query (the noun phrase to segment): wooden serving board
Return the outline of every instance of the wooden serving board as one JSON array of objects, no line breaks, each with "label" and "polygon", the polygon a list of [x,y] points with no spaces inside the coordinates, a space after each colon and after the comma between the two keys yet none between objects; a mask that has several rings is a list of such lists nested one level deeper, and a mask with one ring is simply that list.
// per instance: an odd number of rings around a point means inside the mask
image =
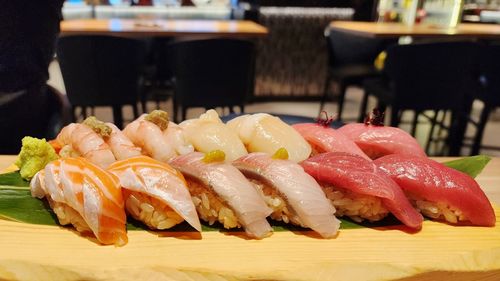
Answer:
[{"label": "wooden serving board", "polygon": [[[0,280],[228,280],[444,280],[500,280],[500,207],[495,207],[497,222],[496,227],[457,227],[425,220],[422,231],[415,233],[408,233],[397,227],[351,229],[341,230],[335,239],[323,240],[311,232],[276,232],[271,237],[261,240],[248,240],[236,233],[206,232],[201,234],[168,232],[168,235],[144,231],[128,231],[129,241],[125,247],[101,246],[88,239],[80,236],[69,228],[27,224],[0,220]],[[494,159],[478,178],[478,182],[484,187],[491,199],[497,203],[500,186],[500,159]]]}]

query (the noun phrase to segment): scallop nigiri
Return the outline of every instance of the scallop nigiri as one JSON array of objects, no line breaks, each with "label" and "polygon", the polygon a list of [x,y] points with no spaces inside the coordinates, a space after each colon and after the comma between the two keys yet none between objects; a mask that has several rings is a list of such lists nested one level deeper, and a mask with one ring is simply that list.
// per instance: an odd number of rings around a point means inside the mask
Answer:
[{"label": "scallop nigiri", "polygon": [[399,186],[390,178],[382,172],[378,170],[373,162],[357,155],[335,152],[330,152],[317,155],[310,158],[301,163],[304,170],[317,180],[337,210],[336,216],[347,216],[358,222],[368,220],[372,222],[381,220],[390,212],[403,223],[409,227],[417,229],[421,228],[423,218],[412,206]]},{"label": "scallop nigiri", "polygon": [[406,132],[398,128],[394,127],[383,126],[383,121],[384,113],[377,110],[374,111],[364,124],[360,123],[347,124],[339,128],[338,131],[343,134],[356,143],[357,146],[367,155],[372,159],[376,159],[385,155],[394,154],[402,154],[426,157],[426,154],[415,138]]},{"label": "scallop nigiri", "polygon": [[65,158],[56,160],[50,163],[34,177],[31,183],[31,192],[33,196],[41,199],[45,197],[56,215],[61,225],[72,224],[79,233],[93,233],[99,242],[103,244],[113,244],[121,246],[127,243],[126,224],[126,218],[121,190],[118,179],[114,176],[83,158]]},{"label": "scallop nigiri", "polygon": [[290,222],[297,225],[310,228],[326,238],[330,238],[334,236],[339,228],[340,222],[334,217],[335,209],[327,198],[319,185],[309,174],[305,173],[302,167],[296,163],[286,159],[287,155],[286,150],[280,150],[272,157],[265,153],[251,153],[234,161],[233,165],[241,171],[246,177],[252,181],[257,189],[268,205],[273,211],[271,218],[279,221]]},{"label": "scallop nigiri", "polygon": [[463,173],[447,167],[446,166],[428,158],[404,155],[398,155],[394,154],[377,159],[375,162],[379,169],[391,177],[403,190],[410,199],[415,202],[416,207],[426,216],[435,219],[444,220],[450,223],[456,223],[462,221],[467,221],[475,225],[484,226],[494,226],[496,221],[493,209],[488,199],[475,180],[469,176]]},{"label": "scallop nigiri", "polygon": [[136,219],[143,222],[152,229],[168,229],[186,220],[193,228],[201,232],[201,226],[193,203],[184,178],[181,173],[174,169],[169,165],[146,156],[139,156],[113,163],[107,170],[119,178],[121,186],[124,188],[123,193],[127,212]]},{"label": "scallop nigiri", "polygon": [[265,218],[273,212],[266,204],[252,185],[238,169],[231,165],[224,162],[224,153],[221,151],[214,151],[206,154],[196,152],[176,157],[170,162],[172,166],[181,171],[185,177],[194,203],[201,219],[211,224],[217,221],[227,228],[243,227],[249,236],[257,238],[263,238],[271,234],[272,228]]},{"label": "scallop nigiri", "polygon": [[291,126],[302,135],[306,141],[308,141],[312,148],[312,154],[314,155],[326,152],[344,152],[358,155],[366,159],[370,159],[355,143],[343,134],[328,126],[324,126],[320,124],[310,123],[299,123]]},{"label": "scallop nigiri", "polygon": [[284,147],[288,152],[291,161],[298,162],[305,160],[311,155],[311,147],[301,135],[290,126],[277,117],[272,116],[264,113],[240,116],[227,122],[228,127],[236,133],[244,144],[249,152],[264,152],[271,155],[279,149]]},{"label": "scallop nigiri", "polygon": [[207,153],[214,150],[220,150],[224,152],[226,156],[226,160],[229,162],[247,154],[247,151],[235,132],[231,131],[221,120],[218,114],[215,110],[211,109],[204,113],[199,118],[187,120],[179,124],[180,127],[184,129],[184,134],[187,141],[193,145],[196,151]]}]

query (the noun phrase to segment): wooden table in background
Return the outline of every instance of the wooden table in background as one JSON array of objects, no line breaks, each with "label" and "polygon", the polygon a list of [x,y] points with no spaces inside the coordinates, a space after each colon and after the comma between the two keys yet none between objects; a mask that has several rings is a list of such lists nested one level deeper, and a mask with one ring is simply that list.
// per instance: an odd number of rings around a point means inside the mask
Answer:
[{"label": "wooden table in background", "polygon": [[377,38],[397,38],[403,36],[411,36],[415,38],[449,38],[478,39],[487,39],[500,38],[500,25],[496,24],[476,24],[464,23],[460,24],[455,28],[445,28],[427,24],[416,24],[412,26],[408,26],[402,23],[387,23],[367,22],[335,21],[330,24],[330,28],[366,37]]},{"label": "wooden table in background", "polygon": [[86,19],[82,20],[66,20],[61,22],[61,36],[78,35],[110,35],[128,37],[149,37],[212,36],[230,38],[256,38],[266,36],[268,32],[266,28],[252,21],[236,20],[165,20],[131,19]]},{"label": "wooden table in background", "polygon": [[[248,280],[351,280],[500,280],[500,208],[496,207],[497,226],[493,228],[477,227],[456,227],[426,220],[421,231],[413,234],[404,232],[399,227],[351,229],[341,230],[337,239],[319,239],[314,233],[275,232],[271,237],[261,240],[248,240],[233,233],[203,232],[200,237],[189,233],[158,233],[143,231],[128,231],[129,242],[125,247],[101,246],[81,237],[69,228],[26,224],[0,220],[0,280],[10,279],[33,280]],[[500,206],[500,158],[494,158],[477,179],[479,183],[493,202]],[[0,156],[0,168],[8,167],[16,157]],[[446,161],[443,157],[437,161]]]}]

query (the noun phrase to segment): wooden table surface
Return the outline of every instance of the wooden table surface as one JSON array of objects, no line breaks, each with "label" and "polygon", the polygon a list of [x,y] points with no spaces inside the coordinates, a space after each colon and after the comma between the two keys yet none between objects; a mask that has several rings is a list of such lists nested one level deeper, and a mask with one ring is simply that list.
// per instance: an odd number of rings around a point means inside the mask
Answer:
[{"label": "wooden table surface", "polygon": [[[129,242],[125,247],[101,246],[81,237],[69,228],[26,224],[0,220],[0,280],[215,280],[419,280],[500,280],[500,209],[496,206],[497,226],[492,228],[484,227],[457,227],[425,220],[422,231],[415,233],[407,233],[397,227],[350,229],[341,230],[336,239],[320,239],[312,233],[276,232],[271,237],[261,240],[248,240],[233,234],[214,232],[205,232],[198,236],[187,233],[158,233],[143,231],[128,231]],[[495,158],[477,179],[492,201],[500,205],[500,158]],[[15,157],[0,156],[0,169],[10,165]]]},{"label": "wooden table surface", "polygon": [[330,28],[355,34],[366,37],[379,38],[395,38],[403,36],[422,37],[436,38],[437,37],[446,38],[450,37],[457,38],[476,38],[485,39],[500,38],[500,25],[496,24],[483,24],[461,23],[455,28],[445,28],[427,24],[416,24],[412,26],[408,26],[402,23],[388,23],[366,22],[340,21],[335,21],[330,24]]},{"label": "wooden table surface", "polygon": [[266,28],[252,21],[236,20],[171,20],[125,19],[79,19],[77,20],[66,20],[61,22],[61,36],[78,35],[111,35],[129,37],[166,37],[177,36],[211,36],[237,38],[253,38],[266,36],[268,32]]}]

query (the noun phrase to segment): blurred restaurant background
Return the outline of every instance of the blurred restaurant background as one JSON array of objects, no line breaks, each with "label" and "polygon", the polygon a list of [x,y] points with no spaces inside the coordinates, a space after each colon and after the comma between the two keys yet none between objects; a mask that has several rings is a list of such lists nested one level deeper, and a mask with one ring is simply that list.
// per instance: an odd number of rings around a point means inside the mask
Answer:
[{"label": "blurred restaurant background", "polygon": [[56,55],[49,67],[49,84],[60,97],[59,119],[53,122],[52,132],[57,132],[62,124],[95,115],[101,120],[113,122],[122,127],[142,113],[157,109],[168,111],[172,119],[177,122],[198,116],[209,108],[217,108],[219,114],[264,112],[317,118],[323,110],[343,122],[362,122],[373,107],[386,109],[385,124],[399,127],[414,135],[430,155],[500,154],[500,72],[500,0],[248,0],[93,0],[85,1],[67,0],[62,9],[63,20]]}]

